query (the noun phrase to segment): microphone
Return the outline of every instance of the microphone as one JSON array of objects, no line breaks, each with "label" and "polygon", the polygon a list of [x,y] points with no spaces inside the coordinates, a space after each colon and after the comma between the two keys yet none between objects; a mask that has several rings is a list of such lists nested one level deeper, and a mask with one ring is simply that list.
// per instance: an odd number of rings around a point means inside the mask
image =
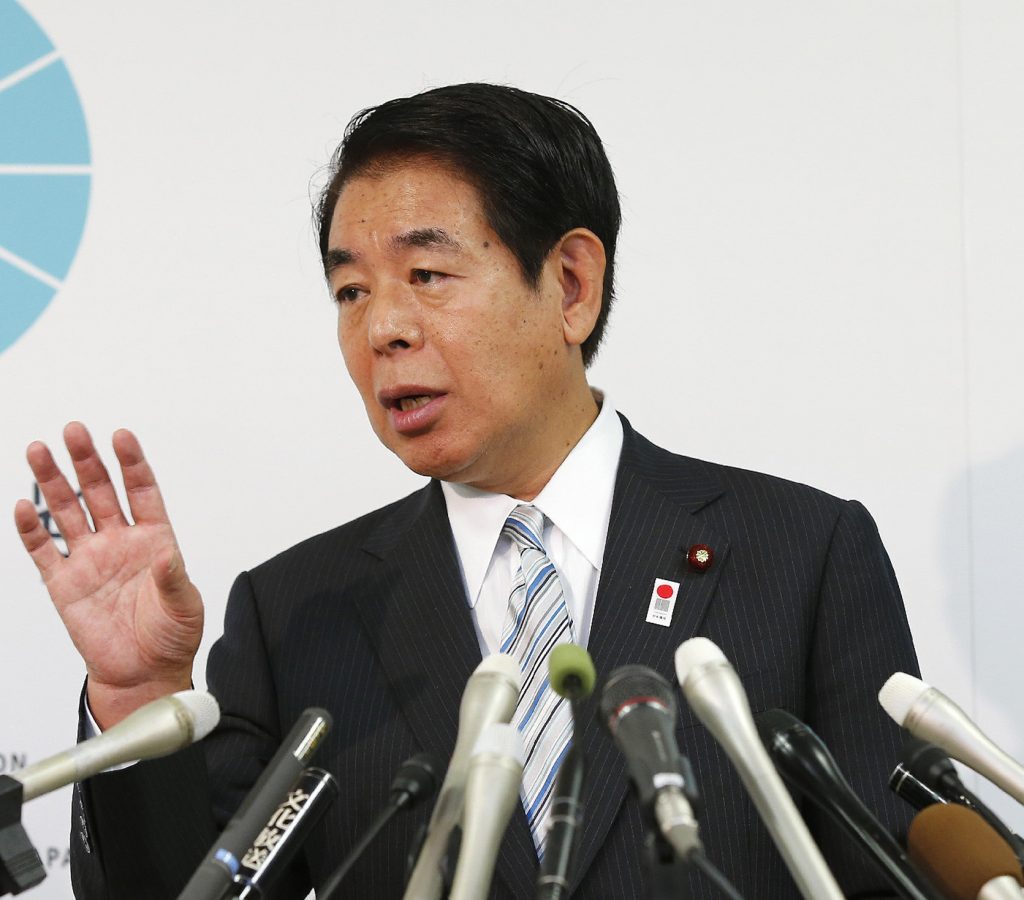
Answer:
[{"label": "microphone", "polygon": [[473,749],[466,777],[461,846],[452,886],[448,900],[481,900],[489,891],[498,850],[512,813],[518,804],[526,751],[519,731],[511,724],[494,723],[482,732]]},{"label": "microphone", "polygon": [[698,833],[698,825],[692,806],[697,800],[694,778],[688,760],[680,753],[675,738],[676,707],[671,685],[654,670],[641,665],[625,665],[613,671],[606,682],[599,704],[600,722],[611,735],[624,756],[644,817],[654,824],[671,847],[683,859],[702,848]]},{"label": "microphone", "polygon": [[413,808],[433,794],[437,786],[439,764],[432,754],[420,753],[407,760],[402,764],[391,783],[389,802],[331,876],[317,892],[317,897],[323,900],[340,895],[336,893],[342,881],[357,860],[391,818],[400,810]]},{"label": "microphone", "polygon": [[1020,864],[1011,849],[977,812],[956,804],[928,806],[914,817],[908,832],[908,846],[911,857],[920,868],[947,897],[958,900],[1021,900],[1021,885],[1024,879]]},{"label": "microphone", "polygon": [[179,896],[179,900],[219,900],[228,889],[240,866],[239,859],[251,845],[287,793],[293,787],[331,726],[332,720],[328,712],[319,708],[308,708],[300,716],[222,833],[213,845]]},{"label": "microphone", "polygon": [[491,654],[483,659],[468,680],[460,705],[458,733],[454,750],[429,823],[427,833],[405,891],[404,900],[439,900],[444,886],[444,867],[451,833],[459,823],[462,812],[466,775],[470,757],[477,740],[487,725],[510,722],[519,698],[522,677],[518,663],[509,654]]},{"label": "microphone", "polygon": [[339,790],[336,779],[323,769],[311,767],[306,769],[284,799],[274,811],[250,847],[242,857],[230,896],[246,900],[264,897],[268,888],[283,872],[315,825],[338,796]]},{"label": "microphone", "polygon": [[748,700],[737,675],[718,646],[706,638],[696,637],[682,643],[674,654],[678,681],[691,708],[730,757],[803,896],[809,900],[843,900],[843,896],[759,738],[752,717]]},{"label": "microphone", "polygon": [[888,778],[889,788],[902,799],[918,810],[937,803],[941,805],[949,802],[909,771],[904,762],[899,762]]},{"label": "microphone", "polygon": [[889,882],[902,896],[919,900],[942,900],[941,896],[931,887],[914,867],[906,853],[854,793],[823,741],[805,724],[784,710],[773,709],[755,715],[755,720],[763,742],[778,770],[788,784],[798,790],[840,825],[868,854],[881,868]]},{"label": "microphone", "polygon": [[961,762],[983,775],[1019,802],[1024,804],[1024,768],[1001,749],[978,728],[959,706],[935,688],[908,674],[897,672],[886,681],[879,693],[879,702],[888,715],[917,738],[933,743]]},{"label": "microphone", "polygon": [[[890,777],[890,788],[920,809],[934,802],[959,804],[975,810],[1012,848],[1020,861],[1024,862],[1024,841],[1004,824],[993,811],[962,783],[953,763],[941,748],[916,738],[909,738],[901,754],[901,761]],[[916,786],[920,786],[916,796],[923,798],[929,796],[934,798],[918,805],[910,797],[915,795]]]},{"label": "microphone", "polygon": [[205,691],[189,690],[162,697],[141,707],[103,733],[80,743],[68,750],[37,762],[10,776],[23,784],[23,803],[72,783],[82,781],[111,767],[126,763],[169,755],[205,737],[219,723],[220,711],[216,699]]},{"label": "microphone", "polygon": [[583,814],[581,796],[585,775],[585,760],[578,739],[582,732],[579,722],[579,704],[591,694],[596,680],[596,672],[590,656],[581,646],[565,642],[553,648],[549,656],[549,682],[553,691],[571,702],[573,713],[573,738],[557,774],[553,791],[549,826],[537,881],[536,900],[567,900],[570,894],[570,870]]}]

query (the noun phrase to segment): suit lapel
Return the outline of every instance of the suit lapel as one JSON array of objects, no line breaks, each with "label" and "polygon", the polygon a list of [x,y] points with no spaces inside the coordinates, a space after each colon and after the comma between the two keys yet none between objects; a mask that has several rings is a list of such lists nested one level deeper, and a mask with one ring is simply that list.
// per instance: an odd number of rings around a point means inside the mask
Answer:
[{"label": "suit lapel", "polygon": [[[394,691],[396,702],[421,746],[445,761],[449,760],[457,738],[459,705],[468,678],[482,658],[467,602],[441,487],[434,481],[422,491],[397,506],[395,513],[366,540],[362,549],[382,560],[380,573],[357,598],[361,615]],[[518,803],[497,860],[497,874],[518,898],[532,897],[537,861],[525,814]]]},{"label": "suit lapel", "polygon": [[465,598],[442,493],[437,484],[433,483],[396,506],[395,511],[364,543],[363,550],[381,559],[378,575],[356,597],[366,629],[375,646],[404,716],[423,748],[443,757],[453,751],[458,725],[458,704],[467,679],[481,657]]},{"label": "suit lapel", "polygon": [[[705,524],[696,513],[723,492],[696,461],[674,456],[642,439],[624,419],[624,441],[588,648],[599,676],[599,687],[615,667],[638,661],[656,670],[674,684],[674,652],[681,642],[696,634],[715,589],[728,553],[728,541]],[[604,841],[626,795],[628,780],[621,754],[596,719],[599,689],[584,708],[583,745],[587,761],[585,825],[577,859],[575,886],[579,884]],[[680,583],[671,624],[666,627],[645,622],[656,578]],[[706,544],[716,553],[711,567],[702,573],[690,567],[686,556],[693,544]],[[695,721],[683,703],[679,711],[683,725]]]}]

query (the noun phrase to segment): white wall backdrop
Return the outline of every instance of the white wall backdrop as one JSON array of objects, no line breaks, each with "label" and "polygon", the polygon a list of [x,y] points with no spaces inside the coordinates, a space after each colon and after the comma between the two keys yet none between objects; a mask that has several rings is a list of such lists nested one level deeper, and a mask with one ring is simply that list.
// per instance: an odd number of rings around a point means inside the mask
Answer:
[{"label": "white wall backdrop", "polygon": [[[787,476],[866,503],[880,527],[902,583],[925,677],[957,699],[1013,756],[1024,757],[1019,640],[1024,631],[1024,168],[1024,7],[1016,0],[702,0],[628,5],[597,0],[356,4],[311,0],[303,4],[20,0],[56,47],[78,90],[91,142],[91,201],[78,257],[44,313],[0,358],[0,565],[4,624],[0,632],[0,773],[72,743],[82,667],[10,522],[14,501],[33,494],[23,448],[36,437],[58,447],[63,423],[81,418],[104,445],[122,424],[137,430],[161,481],[190,570],[209,603],[205,651],[218,634],[228,586],[236,573],[297,541],[406,493],[421,482],[378,446],[343,368],[310,226],[310,194],[351,113],[367,105],[452,81],[493,80],[563,97],[588,113],[607,143],[624,202],[617,308],[592,378],[651,439],[681,452]],[[64,792],[26,806],[25,822],[52,875],[32,897],[67,898],[68,796]],[[996,790],[981,786],[982,795],[1020,831],[1024,813]]]}]

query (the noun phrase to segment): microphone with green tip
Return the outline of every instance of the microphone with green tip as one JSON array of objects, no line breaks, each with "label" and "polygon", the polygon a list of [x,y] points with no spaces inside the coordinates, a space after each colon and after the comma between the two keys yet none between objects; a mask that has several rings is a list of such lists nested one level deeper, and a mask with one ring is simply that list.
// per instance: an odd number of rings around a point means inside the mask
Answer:
[{"label": "microphone with green tip", "polygon": [[558,694],[571,702],[573,710],[574,734],[556,777],[544,854],[538,876],[536,897],[540,900],[564,900],[570,896],[570,874],[583,812],[580,800],[585,774],[584,755],[576,740],[580,733],[578,707],[592,692],[597,678],[591,656],[580,646],[570,643],[556,645],[549,657],[549,678],[552,689]]}]

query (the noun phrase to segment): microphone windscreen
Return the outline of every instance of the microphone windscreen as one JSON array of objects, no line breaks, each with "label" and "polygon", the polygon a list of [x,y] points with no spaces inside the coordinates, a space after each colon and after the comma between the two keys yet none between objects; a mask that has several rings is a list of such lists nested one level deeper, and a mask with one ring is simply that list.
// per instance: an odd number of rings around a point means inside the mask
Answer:
[{"label": "microphone windscreen", "polygon": [[728,662],[721,649],[710,639],[703,637],[695,637],[685,641],[677,648],[674,659],[677,677],[680,686],[684,686],[689,675],[698,667],[711,662]]},{"label": "microphone windscreen", "polygon": [[668,682],[655,671],[645,666],[632,664],[619,667],[612,672],[604,686],[600,700],[601,721],[614,731],[620,709],[633,701],[644,703],[656,702],[667,709],[673,719],[677,711],[672,689]]},{"label": "microphone windscreen", "polygon": [[1012,849],[975,811],[956,804],[944,805],[936,804],[925,808],[914,817],[908,833],[908,851],[912,859],[937,888],[955,900],[974,900],[989,881],[1002,876],[1010,876],[1024,884],[1024,874]]},{"label": "microphone windscreen", "polygon": [[899,725],[903,726],[912,707],[923,694],[930,689],[930,685],[915,677],[903,672],[896,672],[888,679],[880,690],[878,696],[879,702],[887,714]]},{"label": "microphone windscreen", "polygon": [[174,693],[173,697],[184,705],[191,719],[192,741],[196,742],[206,737],[218,723],[220,718],[220,711],[218,702],[209,692],[196,690],[188,690]]},{"label": "microphone windscreen", "polygon": [[589,653],[577,644],[571,643],[563,643],[555,646],[549,656],[549,676],[551,689],[560,696],[570,700],[583,700],[592,693],[596,679],[596,671]]},{"label": "microphone windscreen", "polygon": [[441,770],[441,765],[434,755],[424,752],[411,757],[402,764],[391,783],[390,791],[404,796],[405,809],[412,808],[421,800],[431,796],[436,791],[439,779],[438,774]]}]

